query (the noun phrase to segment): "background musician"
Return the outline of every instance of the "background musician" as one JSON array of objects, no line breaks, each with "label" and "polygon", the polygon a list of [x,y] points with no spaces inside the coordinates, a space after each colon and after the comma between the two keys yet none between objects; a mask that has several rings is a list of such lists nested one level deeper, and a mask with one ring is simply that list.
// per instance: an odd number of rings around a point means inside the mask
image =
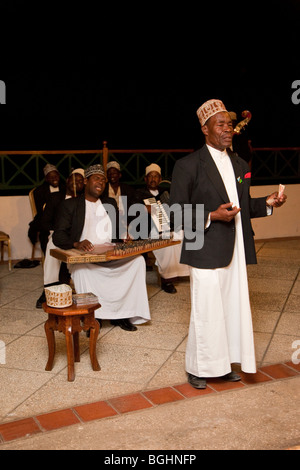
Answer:
[{"label": "background musician", "polygon": [[[173,283],[178,277],[184,277],[189,276],[189,267],[180,263],[181,248],[181,244],[153,251],[161,278],[161,286],[164,291],[171,294],[177,293],[177,291]],[[151,227],[149,235],[153,237],[153,232],[158,230],[151,217],[151,204],[146,200],[154,198],[156,201],[160,201],[166,205],[170,195],[163,189],[158,187],[162,180],[160,166],[156,164],[152,164],[147,166],[145,172],[145,178],[146,187],[136,190],[136,201],[141,204],[145,204],[149,215],[149,227]],[[168,230],[170,230],[170,226],[168,226]]]},{"label": "background musician", "polygon": [[121,182],[122,175],[120,165],[117,161],[112,161],[107,164],[106,171],[108,184],[107,182],[103,195],[109,197],[115,198],[119,211],[123,211],[122,201],[119,199],[123,196],[127,196],[127,206],[129,207],[134,201],[135,191],[132,186],[125,183]]},{"label": "background musician", "polygon": [[[98,297],[101,307],[95,311],[95,317],[99,319],[110,319],[112,324],[117,325],[127,331],[134,331],[138,328],[134,325],[150,321],[150,315],[146,285],[146,273],[145,260],[141,255],[102,263],[91,263],[68,265],[77,293],[85,293],[92,292]],[[92,254],[95,249],[95,245],[102,245],[116,240],[112,240],[114,225],[118,219],[113,220],[113,215],[118,215],[117,206],[114,199],[103,196],[106,180],[103,165],[93,165],[86,169],[84,182],[85,188],[84,194],[77,198],[67,200],[63,202],[59,217],[53,236],[54,245],[64,250],[75,248]]]},{"label": "background musician", "polygon": [[128,216],[128,208],[134,203],[135,199],[135,191],[133,187],[125,183],[121,182],[122,175],[120,165],[117,161],[112,161],[107,164],[106,170],[107,182],[103,195],[104,196],[109,197],[115,199],[121,217],[123,228],[122,227],[121,238],[125,240],[128,236],[128,226],[132,218]]},{"label": "background musician", "polygon": [[28,236],[32,244],[35,245],[39,239],[41,248],[45,255],[49,232],[41,229],[41,219],[45,205],[52,194],[61,191],[65,190],[65,185],[61,182],[60,175],[57,169],[54,165],[48,163],[43,169],[44,176],[45,178],[43,183],[37,187],[35,189],[33,193],[34,197],[34,200],[37,212],[33,220],[29,223]]},{"label": "background musician", "polygon": [[43,265],[44,283],[44,289],[36,304],[36,308],[42,308],[42,304],[46,301],[45,292],[45,288],[54,285],[62,283],[65,284],[69,284],[70,280],[70,275],[67,268],[66,263],[62,263],[50,255],[50,249],[56,248],[53,242],[52,237],[56,219],[63,200],[79,196],[84,191],[84,171],[81,167],[72,171],[66,181],[66,189],[61,191],[52,193],[48,199],[41,217],[41,231],[49,233],[48,241],[46,247],[45,256]]},{"label": "background musician", "polygon": [[[246,161],[251,169],[252,156],[252,152],[251,141],[249,138],[247,126],[245,126],[239,134],[233,135],[232,144],[230,148],[233,152],[237,153],[240,157]],[[236,112],[230,111],[229,114],[231,118],[232,122],[233,130],[238,123]]]}]

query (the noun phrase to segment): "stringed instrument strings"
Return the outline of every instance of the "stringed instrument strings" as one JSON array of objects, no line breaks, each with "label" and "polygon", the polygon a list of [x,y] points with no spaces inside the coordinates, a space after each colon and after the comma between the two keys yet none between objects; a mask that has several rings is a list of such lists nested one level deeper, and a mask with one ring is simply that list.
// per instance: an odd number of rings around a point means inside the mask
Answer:
[{"label": "stringed instrument strings", "polygon": [[56,248],[50,250],[50,255],[61,261],[71,264],[105,262],[129,257],[138,255],[159,249],[175,245],[182,243],[178,240],[160,238],[158,239],[150,239],[130,241],[116,244],[113,248],[109,247],[106,251],[97,254],[97,250],[94,252],[84,252],[76,249],[64,250]]}]

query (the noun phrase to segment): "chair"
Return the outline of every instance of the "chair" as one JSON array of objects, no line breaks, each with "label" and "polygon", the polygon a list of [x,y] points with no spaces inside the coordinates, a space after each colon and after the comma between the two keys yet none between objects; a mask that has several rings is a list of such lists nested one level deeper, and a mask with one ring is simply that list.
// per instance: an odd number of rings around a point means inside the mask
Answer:
[{"label": "chair", "polygon": [[[37,212],[34,196],[35,187],[29,193],[29,199],[33,218],[36,216]],[[36,259],[34,258],[35,252],[35,244],[34,246],[33,244],[32,249],[31,259]],[[42,252],[42,266],[44,262],[44,255]]]},{"label": "chair", "polygon": [[[37,213],[35,201],[34,196],[34,192],[35,188],[33,188],[29,193],[29,199],[32,212],[32,217],[34,218]],[[34,246],[33,244],[32,249],[31,259],[34,259],[35,249],[35,244]]]},{"label": "chair", "polygon": [[34,195],[35,188],[33,188],[29,193],[30,206],[31,206],[32,213],[33,219],[37,213],[36,206],[35,202]]},{"label": "chair", "polygon": [[1,253],[1,261],[3,261],[4,255],[4,246],[7,246],[8,250],[8,261],[9,271],[11,271],[11,243],[9,235],[1,231],[0,232]]}]

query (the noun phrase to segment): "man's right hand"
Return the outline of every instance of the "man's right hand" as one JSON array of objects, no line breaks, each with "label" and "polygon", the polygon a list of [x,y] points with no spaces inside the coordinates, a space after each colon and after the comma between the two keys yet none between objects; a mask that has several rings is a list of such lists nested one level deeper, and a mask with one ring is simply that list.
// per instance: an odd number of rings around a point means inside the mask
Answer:
[{"label": "man's right hand", "polygon": [[241,211],[241,209],[236,207],[235,205],[233,208],[233,203],[227,203],[219,206],[217,210],[210,213],[211,222],[212,221],[216,221],[231,222],[234,217]]},{"label": "man's right hand", "polygon": [[80,242],[74,242],[73,247],[74,245],[74,248],[88,252],[93,251],[94,249],[94,245],[88,240],[84,240]]}]

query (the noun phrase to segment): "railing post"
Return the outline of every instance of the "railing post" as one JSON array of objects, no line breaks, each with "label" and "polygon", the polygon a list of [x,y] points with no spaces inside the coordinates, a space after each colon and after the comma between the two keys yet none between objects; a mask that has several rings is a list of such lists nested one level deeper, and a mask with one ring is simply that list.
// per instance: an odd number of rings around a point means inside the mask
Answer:
[{"label": "railing post", "polygon": [[106,173],[106,169],[108,161],[108,154],[107,141],[103,141],[103,166]]}]

